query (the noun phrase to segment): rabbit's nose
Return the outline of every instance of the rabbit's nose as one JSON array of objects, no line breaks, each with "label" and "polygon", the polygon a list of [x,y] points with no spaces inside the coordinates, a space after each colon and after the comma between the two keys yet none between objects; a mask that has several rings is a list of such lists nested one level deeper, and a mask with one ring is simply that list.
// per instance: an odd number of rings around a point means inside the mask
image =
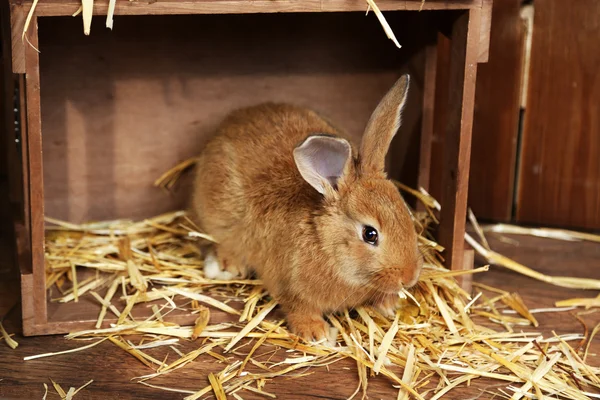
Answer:
[{"label": "rabbit's nose", "polygon": [[423,261],[422,257],[418,257],[417,261],[411,265],[407,265],[403,271],[402,278],[402,283],[405,288],[409,288],[415,285],[418,281],[421,272]]}]

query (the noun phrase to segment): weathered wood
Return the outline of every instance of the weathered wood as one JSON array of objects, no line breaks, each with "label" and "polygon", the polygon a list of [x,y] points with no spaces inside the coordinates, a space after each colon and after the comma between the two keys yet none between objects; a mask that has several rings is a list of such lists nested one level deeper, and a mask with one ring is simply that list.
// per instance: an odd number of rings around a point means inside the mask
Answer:
[{"label": "weathered wood", "polygon": [[[233,109],[266,101],[289,101],[318,110],[359,140],[370,115],[379,100],[410,62],[404,50],[398,50],[384,37],[374,16],[366,23],[362,14],[220,16],[164,16],[158,26],[153,18],[131,17],[116,31],[99,30],[89,37],[72,33],[80,29],[80,21],[73,18],[40,18],[42,55],[41,76],[43,121],[45,209],[48,216],[76,222],[115,218],[144,218],[188,205],[188,173],[170,195],[156,188],[152,184],[160,174],[186,158],[197,155],[222,118]],[[420,22],[427,14],[394,13],[387,18],[401,37],[411,38],[411,24]],[[411,119],[417,127],[420,110],[419,83],[416,79],[410,106],[418,105],[415,114],[407,116],[400,135],[407,135]],[[401,167],[399,159],[392,159],[393,169]],[[73,48],[86,48],[75,55]],[[280,33],[277,38],[270,37],[274,31]],[[252,39],[245,38],[252,29]]]},{"label": "weathered wood", "polygon": [[479,52],[478,63],[486,63],[489,61],[490,51],[490,45],[492,33],[491,29],[492,25],[493,13],[493,2],[497,1],[499,0],[483,0],[481,11],[481,18],[480,27],[481,33],[479,47]]},{"label": "weathered wood", "polygon": [[[462,270],[470,270],[474,268],[475,262],[475,251],[470,248],[465,248],[463,251],[463,261]],[[471,293],[472,290],[473,274],[468,274],[457,277],[457,280],[462,288],[468,293]]]},{"label": "weathered wood", "polygon": [[[116,0],[115,15],[157,15],[180,14],[223,14],[270,13],[293,12],[328,12],[351,11],[365,11],[367,7],[365,0],[258,0],[254,1],[246,0],[174,0],[140,1]],[[435,10],[468,9],[478,9],[482,7],[483,0],[457,0],[447,1],[429,0],[424,3],[420,0],[379,0],[375,3],[382,11],[403,10]],[[39,16],[70,16],[80,7],[81,3],[75,0],[46,0],[38,2],[35,13]],[[93,11],[94,15],[106,15],[108,8],[108,2],[95,2]],[[32,2],[28,1],[24,3],[27,8]],[[14,0],[14,4],[20,4],[20,0]]]},{"label": "weathered wood", "polygon": [[494,23],[491,37],[490,62],[478,66],[472,141],[472,155],[469,182],[469,205],[480,219],[499,221],[509,221],[512,213],[515,179],[517,144],[519,131],[520,109],[519,102],[524,40],[524,32],[520,14],[521,0],[494,0]]},{"label": "weathered wood", "polygon": [[[26,65],[25,82],[27,113],[27,142],[23,144],[28,149],[29,183],[26,187],[29,191],[30,213],[31,258],[33,277],[30,285],[33,293],[34,320],[36,324],[46,323],[47,318],[45,280],[44,245],[44,194],[43,175],[40,88],[39,63],[39,54],[31,45],[25,48]],[[27,35],[29,42],[37,48],[38,42],[37,20],[33,19]],[[30,315],[31,310],[23,310],[24,314]]]},{"label": "weathered wood", "polygon": [[454,21],[451,38],[451,51],[447,127],[445,134],[442,180],[441,214],[439,236],[439,242],[445,249],[445,262],[448,267],[454,269],[463,269],[463,255],[470,159],[472,125],[480,31],[480,10],[471,10],[462,14]]},{"label": "weathered wood", "polygon": [[22,38],[22,33],[24,29],[24,25],[26,20],[26,13],[24,7],[20,5],[12,5],[10,9],[11,32],[12,54],[12,71],[15,73],[25,73],[25,44]]},{"label": "weathered wood", "polygon": [[[430,190],[431,167],[432,161],[431,157],[434,132],[436,89],[437,67],[437,55],[438,51],[437,46],[437,41],[426,45],[425,53],[424,82],[422,106],[423,107],[422,116],[419,163],[418,182],[418,186],[423,188],[428,191]],[[422,208],[421,202],[418,208]]]},{"label": "weathered wood", "polygon": [[593,0],[580,0],[576,2],[566,2],[558,0],[550,0],[536,3],[528,85],[528,92],[522,140],[522,151],[519,174],[519,184],[516,216],[519,222],[600,230],[600,106],[599,66],[600,62],[600,2]]},{"label": "weathered wood", "polygon": [[20,156],[20,164],[16,168],[20,168],[16,176],[20,178],[22,182],[14,184],[18,187],[14,190],[20,191],[20,200],[21,208],[19,211],[19,215],[15,215],[16,220],[21,223],[26,231],[26,236],[29,248],[31,239],[30,230],[30,204],[29,181],[29,156],[27,142],[28,144],[27,123],[27,112],[26,99],[25,78],[25,74],[19,74],[14,84],[19,86],[19,101],[21,137]]}]

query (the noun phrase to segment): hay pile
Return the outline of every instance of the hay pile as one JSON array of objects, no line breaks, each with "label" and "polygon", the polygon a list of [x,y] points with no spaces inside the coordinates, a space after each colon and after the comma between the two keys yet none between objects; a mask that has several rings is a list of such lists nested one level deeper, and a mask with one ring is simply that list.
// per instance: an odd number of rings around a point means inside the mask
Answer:
[{"label": "hay pile", "polygon": [[[398,389],[398,399],[441,399],[456,387],[468,385],[471,380],[483,377],[506,384],[494,394],[510,399],[551,397],[588,400],[600,387],[600,370],[585,363],[590,341],[580,334],[544,338],[539,334],[518,332],[520,326],[537,326],[537,321],[518,295],[487,287],[493,298],[480,293],[472,298],[458,286],[454,278],[457,274],[487,271],[487,267],[468,272],[451,272],[441,266],[439,252],[443,250],[427,232],[435,223],[437,202],[423,192],[413,192],[426,204],[426,212],[414,214],[426,263],[421,280],[410,293],[401,293],[402,308],[390,320],[367,306],[328,317],[333,327],[330,342],[305,343],[289,333],[275,303],[257,280],[215,281],[204,278],[197,243],[212,238],[199,232],[183,210],[137,222],[123,220],[77,225],[49,219],[46,240],[47,287],[57,294],[52,301],[72,302],[91,295],[101,307],[95,329],[66,335],[71,340],[97,338],[92,343],[68,351],[80,351],[108,340],[153,370],[151,374],[136,378],[137,382],[160,389],[185,393],[188,399],[198,399],[210,393],[220,400],[230,396],[240,400],[247,391],[274,398],[267,382],[278,377],[302,376],[318,367],[334,369],[338,361],[351,358],[356,364],[357,386],[353,396],[366,397],[370,376],[381,374],[388,378],[391,387]],[[162,377],[190,367],[202,357],[218,359],[222,366],[210,374],[205,386],[193,391],[153,384]],[[191,341],[197,348],[184,355],[173,345],[180,341]],[[178,314],[192,315],[190,324],[175,324],[173,315]],[[103,328],[107,315],[116,321]],[[51,353],[26,359],[60,354]]]}]

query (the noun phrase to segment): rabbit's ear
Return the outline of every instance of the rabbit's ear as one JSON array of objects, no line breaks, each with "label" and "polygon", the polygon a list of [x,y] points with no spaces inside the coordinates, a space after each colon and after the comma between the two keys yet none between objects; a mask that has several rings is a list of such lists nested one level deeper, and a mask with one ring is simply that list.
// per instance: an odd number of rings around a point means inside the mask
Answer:
[{"label": "rabbit's ear", "polygon": [[402,75],[391,89],[387,93],[383,98],[371,116],[364,133],[361,145],[360,154],[360,167],[363,172],[370,173],[383,172],[385,165],[385,158],[393,138],[400,127],[402,110],[406,102],[410,79],[409,74]]},{"label": "rabbit's ear", "polygon": [[335,189],[339,180],[350,167],[352,156],[351,146],[347,140],[340,138],[322,135],[314,135],[307,138],[304,142],[294,149],[293,155],[297,167],[304,180],[320,193],[325,194],[330,190]]}]

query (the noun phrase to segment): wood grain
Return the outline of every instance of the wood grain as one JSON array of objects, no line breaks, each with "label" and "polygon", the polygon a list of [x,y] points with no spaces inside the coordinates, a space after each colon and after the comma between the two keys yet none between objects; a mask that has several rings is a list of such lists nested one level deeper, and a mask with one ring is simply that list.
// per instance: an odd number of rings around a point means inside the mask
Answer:
[{"label": "wood grain", "polygon": [[515,179],[517,141],[520,113],[519,100],[524,40],[524,29],[519,15],[521,0],[495,0],[493,6],[493,20],[489,62],[478,66],[473,127],[472,152],[469,187],[469,205],[480,219],[487,219],[497,221],[507,221],[511,219]]},{"label": "wood grain", "polygon": [[29,169],[29,183],[26,187],[29,191],[31,249],[32,277],[31,288],[34,293],[33,300],[33,310],[29,309],[23,311],[24,315],[34,314],[34,320],[37,325],[47,322],[45,279],[44,246],[44,194],[42,152],[42,136],[40,90],[39,54],[33,47],[38,47],[38,35],[37,22],[34,18],[27,34],[29,42],[34,46],[28,46],[25,50],[26,65],[25,84],[27,111],[27,142],[23,145],[27,149]]},{"label": "wood grain", "polygon": [[493,3],[503,0],[483,0],[481,11],[481,17],[480,28],[481,32],[479,48],[479,54],[478,63],[486,63],[489,61],[490,49],[490,45],[492,32],[493,8]]},{"label": "wood grain", "polygon": [[[366,2],[362,0],[253,0],[155,0],[140,1],[116,0],[115,15],[158,15],[181,14],[235,14],[258,13],[305,12],[324,12],[357,11],[364,12],[367,8]],[[380,0],[376,3],[382,11],[403,10],[439,10],[460,9],[477,9],[482,7],[483,0],[428,0],[423,4],[421,0]],[[81,3],[74,0],[46,0],[37,4],[36,11],[36,16],[71,16],[79,7]],[[93,11],[94,15],[106,15],[108,8],[108,2],[95,2]],[[32,1],[13,0],[13,4],[23,4],[28,8]]]},{"label": "wood grain", "polygon": [[[52,351],[60,351],[87,344],[70,342],[59,336],[25,338],[17,334],[20,345],[15,351],[0,343],[0,375],[3,379],[0,383],[0,399],[41,399],[44,391],[43,383],[50,385],[50,377],[64,386],[81,386],[92,378],[94,382],[75,397],[89,400],[120,399],[162,400],[181,399],[184,395],[145,387],[129,379],[151,372],[148,368],[108,343],[79,353],[24,362],[22,357]],[[511,236],[512,244],[507,243],[498,235],[488,235],[492,248],[547,274],[576,276],[600,279],[600,248],[595,244]],[[310,369],[310,375],[291,380],[275,379],[267,384],[266,389],[283,399],[347,399],[358,384],[355,363],[345,362],[331,365],[328,372],[325,368]],[[489,272],[475,275],[475,281],[520,294],[528,308],[552,307],[555,301],[576,297],[592,297],[594,293],[553,287],[506,270],[493,267]],[[208,384],[207,375],[221,370],[225,366],[206,355],[163,380],[152,382],[162,385],[192,390],[201,388]],[[558,334],[584,332],[571,312],[535,314],[541,326],[534,330],[551,337],[553,329]],[[507,387],[508,383],[478,379],[472,381],[470,387],[461,387],[450,392],[445,399],[489,399],[492,395],[481,391]],[[372,399],[395,399],[397,392],[388,379],[370,376],[368,394]],[[0,274],[0,315],[4,315],[12,308],[16,286],[10,286],[4,276]],[[600,336],[592,342],[588,362],[595,367],[600,365]],[[4,323],[10,333],[18,332],[18,310],[13,310]],[[599,313],[582,316],[590,329],[600,321]],[[179,350],[188,351],[197,348],[197,344],[182,341]],[[259,399],[246,391],[241,394],[244,399]],[[286,357],[281,349],[276,357]],[[502,327],[493,324],[494,329],[501,331]],[[250,348],[240,349],[245,354]],[[1,256],[0,264],[7,259]],[[59,397],[48,395],[49,399]],[[159,353],[151,353],[159,358]]]},{"label": "wood grain", "polygon": [[593,0],[582,0],[575,2],[565,2],[558,0],[548,0],[536,3],[535,12],[528,94],[522,143],[522,160],[520,165],[517,212],[518,222],[556,225],[600,230],[600,105],[600,51],[600,2]]},{"label": "wood grain", "polygon": [[439,242],[445,249],[444,256],[446,265],[453,269],[462,269],[469,174],[472,124],[480,31],[480,10],[471,10],[461,14],[454,22],[452,30],[450,47],[449,86],[447,125],[445,135],[442,178],[442,195],[439,202],[443,205],[440,216]]},{"label": "wood grain", "polygon": [[[398,12],[388,19],[406,44],[406,50],[399,50],[382,35],[377,19],[355,14],[157,17],[126,17],[122,27],[114,32],[99,30],[93,36],[73,35],[81,22],[70,17],[40,19],[41,66],[45,201],[47,216],[76,222],[110,218],[142,218],[187,206],[188,182],[185,178],[171,195],[153,187],[153,181],[163,172],[183,160],[196,155],[221,119],[233,109],[266,101],[289,101],[316,108],[358,139],[372,111],[388,88],[406,68],[411,55],[412,30],[410,21],[420,24],[425,13],[409,16]],[[414,124],[406,123],[397,137],[409,137]],[[420,99],[415,94],[410,104],[419,104],[412,119],[419,120]],[[392,165],[401,166],[404,160],[394,159]],[[272,32],[280,32],[275,39]]]},{"label": "wood grain", "polygon": [[21,74],[25,73],[25,44],[22,38],[22,35],[27,14],[26,13],[24,8],[20,5],[11,5],[10,14],[11,27],[12,59],[12,72]]},{"label": "wood grain", "polygon": [[[424,80],[423,97],[423,105],[421,131],[419,164],[418,185],[428,191],[430,190],[430,185],[432,161],[432,150],[436,112],[435,113],[436,99],[437,59],[438,50],[437,41],[433,41],[432,43],[428,44],[425,50]],[[420,209],[424,209],[422,203],[419,204]]]},{"label": "wood grain", "polygon": [[433,123],[433,135],[431,141],[431,161],[429,183],[429,193],[436,199],[441,199],[442,191],[441,185],[443,168],[443,157],[446,127],[447,127],[447,116],[449,92],[449,81],[450,49],[450,39],[445,35],[440,32],[437,36],[437,61],[436,74],[435,97],[434,109],[435,113]]}]

